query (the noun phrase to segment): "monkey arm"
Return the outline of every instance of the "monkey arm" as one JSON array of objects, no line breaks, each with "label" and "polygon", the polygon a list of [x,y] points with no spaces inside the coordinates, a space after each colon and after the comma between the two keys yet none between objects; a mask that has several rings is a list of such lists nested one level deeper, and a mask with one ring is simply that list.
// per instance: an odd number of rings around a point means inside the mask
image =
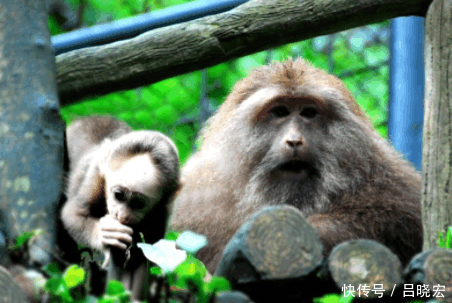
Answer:
[{"label": "monkey arm", "polygon": [[99,218],[94,217],[86,213],[86,210],[80,207],[88,202],[82,198],[85,197],[76,196],[74,197],[70,197],[64,206],[61,215],[64,226],[77,243],[83,244],[95,249],[101,250],[102,246],[100,241],[98,232],[99,228]]},{"label": "monkey arm", "polygon": [[63,208],[61,213],[62,221],[65,227],[76,242],[87,245],[94,249],[100,250],[107,245],[112,245],[126,250],[126,244],[131,242],[132,229],[120,223],[107,214],[105,198],[105,183],[100,171],[99,164],[102,155],[98,155],[98,158],[84,158],[90,164],[78,168],[70,178],[68,188],[67,201]]},{"label": "monkey arm", "polygon": [[74,169],[69,176],[67,192],[67,200],[62,209],[61,216],[62,221],[69,234],[73,237],[76,242],[83,244],[95,249],[102,249],[99,239],[98,228],[100,218],[105,214],[105,200],[103,197],[103,191],[104,181],[100,173],[97,158],[92,158],[92,153],[80,160],[86,163],[83,166],[80,162]]}]

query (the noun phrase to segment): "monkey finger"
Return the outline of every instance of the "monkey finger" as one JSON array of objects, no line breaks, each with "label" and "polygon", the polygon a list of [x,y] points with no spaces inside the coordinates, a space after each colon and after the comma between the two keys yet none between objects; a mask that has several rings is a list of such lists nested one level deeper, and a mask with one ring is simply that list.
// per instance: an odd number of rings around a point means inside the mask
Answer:
[{"label": "monkey finger", "polygon": [[130,244],[132,242],[132,238],[129,234],[118,232],[103,231],[101,236],[102,236],[103,239],[116,239],[123,242]]},{"label": "monkey finger", "polygon": [[101,231],[105,231],[110,232],[110,231],[117,232],[126,233],[132,235],[133,233],[133,229],[128,226],[120,224],[119,222],[116,222],[116,224],[103,224],[101,227]]},{"label": "monkey finger", "polygon": [[111,246],[116,247],[120,249],[125,250],[127,249],[127,245],[121,242],[116,239],[102,239],[102,241],[101,241],[104,246]]}]

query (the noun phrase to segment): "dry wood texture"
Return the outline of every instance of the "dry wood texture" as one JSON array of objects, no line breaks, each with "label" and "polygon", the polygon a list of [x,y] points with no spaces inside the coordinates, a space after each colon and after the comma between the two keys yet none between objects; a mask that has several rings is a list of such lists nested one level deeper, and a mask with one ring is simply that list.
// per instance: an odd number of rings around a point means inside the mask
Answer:
[{"label": "dry wood texture", "polygon": [[412,15],[424,16],[431,0],[307,0],[303,1],[293,0],[252,0],[228,12],[150,31],[132,39],[101,46],[77,50],[57,56],[57,70],[60,101],[62,105],[67,105],[89,96],[109,93],[120,90],[135,88],[157,82],[167,78],[208,67],[236,58],[281,45],[389,19],[394,17]]},{"label": "dry wood texture", "polygon": [[452,151],[452,110],[451,106],[452,102],[451,94],[452,88],[452,81],[450,74],[452,67],[452,50],[451,46],[452,36],[452,0],[434,0],[427,12],[425,42],[425,93],[424,112],[422,177],[423,179],[422,198],[424,234],[424,250],[437,247],[438,231],[444,231],[452,222],[452,204],[450,200],[452,189],[452,169],[451,165]]}]

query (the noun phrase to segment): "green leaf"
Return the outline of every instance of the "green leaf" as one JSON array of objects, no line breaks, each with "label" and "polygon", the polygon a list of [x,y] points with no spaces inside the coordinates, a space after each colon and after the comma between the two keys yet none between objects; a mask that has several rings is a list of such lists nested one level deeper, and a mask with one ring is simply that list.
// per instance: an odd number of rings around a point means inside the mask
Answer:
[{"label": "green leaf", "polygon": [[121,293],[123,294],[120,294],[117,296],[120,302],[122,303],[126,303],[130,302],[130,294],[126,293]]},{"label": "green leaf", "polygon": [[165,239],[168,240],[175,241],[181,233],[181,232],[172,231],[165,233]]},{"label": "green leaf", "polygon": [[446,234],[446,239],[445,248],[450,249],[452,248],[452,227],[449,227]]},{"label": "green leaf", "polygon": [[43,267],[42,270],[48,275],[52,278],[54,278],[61,277],[62,273],[58,266],[56,262],[52,262]]},{"label": "green leaf", "polygon": [[25,232],[23,233],[15,240],[15,244],[9,248],[12,250],[16,250],[23,246],[26,243],[33,237],[39,235],[43,234],[43,230],[41,229],[37,229],[29,232]]},{"label": "green leaf", "polygon": [[44,290],[49,293],[63,300],[63,302],[73,302],[73,300],[69,292],[69,290],[65,282],[62,278],[52,278],[48,280],[44,286]]},{"label": "green leaf", "polygon": [[121,294],[111,295],[104,295],[101,302],[105,302],[124,303],[129,303],[130,301],[130,295],[127,293],[119,293]]},{"label": "green leaf", "polygon": [[150,274],[153,275],[161,275],[162,273],[162,269],[160,267],[156,266],[152,267],[150,269]]},{"label": "green leaf", "polygon": [[67,269],[63,275],[63,278],[68,288],[72,288],[77,286],[83,283],[85,278],[85,272],[82,268],[77,265],[72,265]]},{"label": "green leaf", "polygon": [[50,278],[45,284],[44,289],[48,292],[52,294],[56,294],[58,289],[60,286],[60,284],[64,283],[64,280],[61,278]]},{"label": "green leaf", "polygon": [[106,293],[108,295],[114,296],[117,295],[124,293],[126,291],[124,287],[120,282],[115,280],[111,280],[108,284],[107,286]]},{"label": "green leaf", "polygon": [[446,247],[445,244],[443,233],[440,231],[438,234],[438,245],[440,248],[444,248]]},{"label": "green leaf", "polygon": [[353,298],[354,297],[350,295],[350,296],[345,297],[341,294],[342,295],[334,294],[328,294],[320,298],[314,298],[313,301],[315,303],[347,303],[352,302]]},{"label": "green leaf", "polygon": [[203,279],[207,271],[204,265],[192,255],[188,253],[187,259],[174,270],[177,277],[176,282],[176,286],[183,289],[188,289],[192,292],[201,297],[204,298],[204,283]]},{"label": "green leaf", "polygon": [[199,274],[202,278],[206,275],[207,271],[203,263],[191,254],[187,254],[187,257],[185,261],[177,267],[174,271],[178,276],[181,275],[185,275],[187,276]]},{"label": "green leaf", "polygon": [[228,280],[223,277],[213,277],[211,281],[207,283],[205,283],[205,292],[208,293],[215,293],[223,291],[228,291],[232,289],[230,284]]}]

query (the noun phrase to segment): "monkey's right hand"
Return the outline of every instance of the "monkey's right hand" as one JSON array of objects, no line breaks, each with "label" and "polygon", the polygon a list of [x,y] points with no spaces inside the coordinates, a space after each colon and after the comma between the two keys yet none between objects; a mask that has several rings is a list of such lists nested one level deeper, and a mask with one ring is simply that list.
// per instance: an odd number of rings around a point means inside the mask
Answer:
[{"label": "monkey's right hand", "polygon": [[121,224],[118,220],[114,219],[111,215],[108,214],[100,219],[98,227],[98,233],[100,242],[103,247],[109,246],[113,246],[121,249],[126,250],[128,246],[132,243],[132,238],[133,230],[131,227]]}]

